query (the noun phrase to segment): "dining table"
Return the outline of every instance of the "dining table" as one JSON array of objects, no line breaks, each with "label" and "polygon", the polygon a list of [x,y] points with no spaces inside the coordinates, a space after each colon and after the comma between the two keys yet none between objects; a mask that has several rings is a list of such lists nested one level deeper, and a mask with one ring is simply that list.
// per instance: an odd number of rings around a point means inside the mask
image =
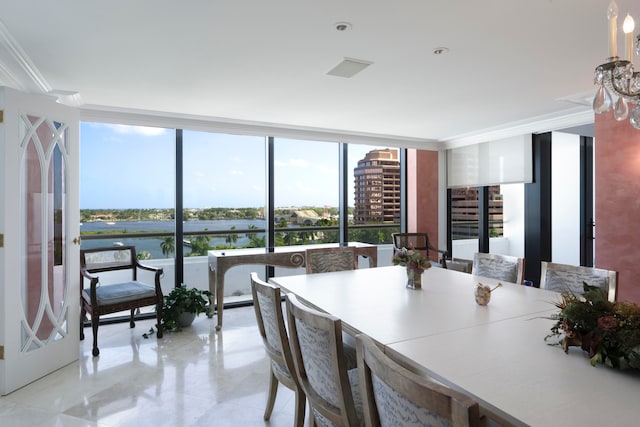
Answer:
[{"label": "dining table", "polygon": [[[640,393],[640,376],[637,371],[621,371],[600,364],[591,366],[587,353],[573,346],[566,355],[553,339],[545,340],[555,322],[553,315],[559,311],[555,304],[561,301],[560,293],[441,268],[430,268],[422,274],[422,289],[406,288],[406,267],[392,266],[346,271],[270,278],[270,282],[281,287],[284,293],[292,293],[308,306],[340,318],[344,331],[351,335],[367,334],[391,357],[407,368],[466,394],[478,401],[482,412],[493,425],[522,426],[554,426],[569,425],[592,426],[637,426],[636,400]],[[474,293],[479,283],[493,288],[488,305],[476,304]]]}]

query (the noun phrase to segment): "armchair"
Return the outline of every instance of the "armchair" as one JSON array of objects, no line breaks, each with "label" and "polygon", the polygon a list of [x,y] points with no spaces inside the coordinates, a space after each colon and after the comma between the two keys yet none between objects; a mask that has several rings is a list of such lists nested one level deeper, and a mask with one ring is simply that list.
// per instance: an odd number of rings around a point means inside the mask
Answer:
[{"label": "armchair", "polygon": [[[160,276],[164,273],[162,269],[139,264],[134,246],[122,246],[80,250],[80,263],[81,267],[80,276],[80,302],[81,306],[80,325],[80,340],[84,340],[84,320],[87,313],[91,314],[91,322],[93,333],[93,356],[99,356],[97,337],[100,315],[130,310],[130,328],[135,327],[134,318],[134,312],[136,308],[152,305],[156,305],[157,325],[157,338],[163,337],[162,318],[163,296],[160,284]],[[149,285],[138,281],[138,270],[146,270],[154,273],[154,285]],[[117,277],[116,281],[109,282],[107,278],[111,274]],[[99,282],[101,277],[105,279],[103,283]],[[89,286],[85,287],[88,280]]]},{"label": "armchair", "polygon": [[447,268],[447,264],[448,252],[444,250],[441,250],[435,247],[430,243],[428,233],[392,233],[394,247],[394,251],[400,250],[404,248],[416,250],[424,252],[426,256],[430,258],[430,251],[434,251],[437,261],[442,268]]}]

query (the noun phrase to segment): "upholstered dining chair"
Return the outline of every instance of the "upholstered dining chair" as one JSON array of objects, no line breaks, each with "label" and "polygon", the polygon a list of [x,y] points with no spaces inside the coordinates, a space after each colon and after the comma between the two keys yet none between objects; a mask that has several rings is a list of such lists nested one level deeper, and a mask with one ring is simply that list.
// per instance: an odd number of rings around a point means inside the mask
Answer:
[{"label": "upholstered dining chair", "polygon": [[338,271],[351,270],[356,268],[357,259],[353,247],[341,246],[340,247],[322,248],[311,248],[306,250],[306,273],[317,273]]},{"label": "upholstered dining chair", "polygon": [[356,345],[365,423],[366,427],[392,426],[396,427],[413,426],[449,426],[464,427],[481,425],[480,407],[472,398],[414,373],[401,366],[382,352],[370,337],[362,334],[356,337]]},{"label": "upholstered dining chair", "polygon": [[525,263],[523,258],[512,256],[483,253],[475,253],[472,268],[472,274],[519,284],[523,284]]},{"label": "upholstered dining chair", "polygon": [[577,266],[541,261],[541,271],[540,288],[561,292],[566,291],[570,292],[576,295],[581,295],[584,291],[583,283],[601,288],[607,292],[608,300],[612,302],[616,300],[617,282],[617,272],[612,270],[608,270],[582,266]]},{"label": "upholstered dining chair", "polygon": [[295,411],[294,426],[303,427],[305,414],[306,398],[295,373],[295,368],[285,324],[282,306],[281,292],[280,288],[260,280],[257,273],[252,272],[250,276],[253,301],[259,332],[262,338],[266,352],[270,360],[270,373],[269,392],[263,420],[270,419],[274,407],[279,382],[295,392]]},{"label": "upholstered dining chair", "polygon": [[347,370],[342,339],[342,325],[339,318],[311,309],[299,302],[295,295],[287,294],[286,303],[291,347],[297,376],[309,402],[310,408],[311,426],[318,424],[324,426],[363,426],[362,401],[360,396],[358,368]]},{"label": "upholstered dining chair", "polygon": [[431,244],[427,233],[421,233],[416,232],[412,233],[392,233],[392,238],[394,246],[394,251],[402,250],[403,248],[415,250],[423,252],[427,257],[431,258],[430,251],[435,253],[436,260],[432,262],[432,265],[441,266],[439,267],[447,268],[447,259],[448,255],[447,251],[438,249]]}]

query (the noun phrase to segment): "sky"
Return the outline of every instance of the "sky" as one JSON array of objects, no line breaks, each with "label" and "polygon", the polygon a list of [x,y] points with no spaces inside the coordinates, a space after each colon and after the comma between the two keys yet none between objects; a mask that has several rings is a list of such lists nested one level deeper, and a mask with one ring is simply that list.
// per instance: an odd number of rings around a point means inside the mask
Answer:
[{"label": "sky", "polygon": [[[173,208],[175,199],[175,154],[174,149],[175,131],[170,129],[82,122],[80,138],[80,209]],[[225,207],[261,207],[265,205],[265,138],[261,136],[234,135],[189,131],[183,131],[184,183],[183,207],[188,208]],[[338,164],[339,144],[335,143],[276,138],[274,146],[275,162],[275,206],[338,206]],[[379,147],[349,144],[349,171],[371,150]],[[353,206],[353,175],[349,179],[349,205]]]}]

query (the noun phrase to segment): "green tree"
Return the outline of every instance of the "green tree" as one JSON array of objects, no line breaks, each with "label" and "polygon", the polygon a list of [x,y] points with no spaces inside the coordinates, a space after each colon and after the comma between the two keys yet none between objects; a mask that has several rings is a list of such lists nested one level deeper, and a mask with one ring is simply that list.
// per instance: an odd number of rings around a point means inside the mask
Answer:
[{"label": "green tree", "polygon": [[209,244],[209,240],[208,236],[204,235],[199,235],[191,240],[191,251],[189,256],[202,256],[207,255],[208,251],[212,249]]},{"label": "green tree", "polygon": [[[229,233],[231,234],[227,234],[226,241],[227,244],[231,244],[235,245],[237,242],[239,236],[238,235],[234,233]],[[232,230],[236,230],[236,228],[237,227],[233,226],[229,228]]]},{"label": "green tree", "polygon": [[175,252],[175,240],[173,236],[167,236],[160,244],[160,245],[163,255],[168,258],[171,255]]}]

